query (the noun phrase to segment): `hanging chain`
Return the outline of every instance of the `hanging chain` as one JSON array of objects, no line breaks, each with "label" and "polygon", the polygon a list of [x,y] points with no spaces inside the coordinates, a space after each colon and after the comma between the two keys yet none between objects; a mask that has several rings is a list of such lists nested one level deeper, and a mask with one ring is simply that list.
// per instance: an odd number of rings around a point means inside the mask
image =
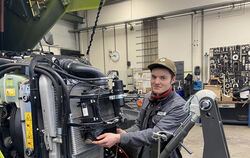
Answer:
[{"label": "hanging chain", "polygon": [[99,6],[96,18],[94,27],[93,27],[91,36],[90,40],[86,54],[89,55],[89,53],[93,40],[93,39],[97,25],[98,20],[99,18],[100,12],[102,8],[103,4],[103,0],[101,0]]}]

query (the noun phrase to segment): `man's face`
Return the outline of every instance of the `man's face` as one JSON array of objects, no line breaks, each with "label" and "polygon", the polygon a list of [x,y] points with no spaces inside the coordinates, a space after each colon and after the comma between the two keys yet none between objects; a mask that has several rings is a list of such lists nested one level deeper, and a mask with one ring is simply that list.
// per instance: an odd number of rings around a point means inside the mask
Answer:
[{"label": "man's face", "polygon": [[159,95],[163,93],[168,90],[175,81],[175,77],[171,78],[171,74],[167,69],[161,68],[154,68],[151,73],[151,87],[153,92],[157,95]]}]

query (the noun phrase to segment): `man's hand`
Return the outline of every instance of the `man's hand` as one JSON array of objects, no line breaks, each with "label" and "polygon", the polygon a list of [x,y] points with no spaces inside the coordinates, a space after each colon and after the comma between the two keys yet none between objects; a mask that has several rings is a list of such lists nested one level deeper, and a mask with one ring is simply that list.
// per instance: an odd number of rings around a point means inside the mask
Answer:
[{"label": "man's hand", "polygon": [[126,131],[121,129],[122,128],[117,128],[116,131],[117,134],[126,133],[128,133]]},{"label": "man's hand", "polygon": [[121,142],[120,141],[120,134],[108,133],[104,133],[106,134],[103,134],[97,137],[98,141],[94,141],[91,143],[99,145],[100,146],[109,148],[116,144],[117,143]]}]

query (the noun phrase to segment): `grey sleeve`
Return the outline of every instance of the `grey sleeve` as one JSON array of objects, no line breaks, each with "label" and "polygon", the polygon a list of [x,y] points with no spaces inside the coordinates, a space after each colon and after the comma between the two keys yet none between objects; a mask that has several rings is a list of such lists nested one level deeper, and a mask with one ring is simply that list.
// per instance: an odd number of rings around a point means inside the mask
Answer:
[{"label": "grey sleeve", "polygon": [[132,132],[139,131],[141,127],[140,128],[141,121],[145,118],[143,118],[145,111],[146,107],[149,103],[148,99],[147,99],[150,95],[152,93],[147,93],[149,94],[146,94],[144,99],[143,100],[143,105],[141,110],[139,114],[137,119],[135,121],[135,125],[134,125],[131,127],[125,130],[127,132]]},{"label": "grey sleeve", "polygon": [[149,145],[154,142],[156,141],[152,138],[153,132],[166,131],[170,132],[174,132],[184,120],[186,118],[187,114],[184,112],[182,104],[178,106],[175,106],[166,116],[162,117],[158,123],[152,128],[150,128],[143,130],[134,132],[130,132],[122,134],[121,135],[121,144],[132,145],[137,147],[145,145]]},{"label": "grey sleeve", "polygon": [[139,114],[138,118],[135,120],[135,124],[131,127],[125,130],[127,132],[133,132],[141,130],[140,129],[140,122],[142,121],[145,110],[146,109],[142,109],[140,113]]}]

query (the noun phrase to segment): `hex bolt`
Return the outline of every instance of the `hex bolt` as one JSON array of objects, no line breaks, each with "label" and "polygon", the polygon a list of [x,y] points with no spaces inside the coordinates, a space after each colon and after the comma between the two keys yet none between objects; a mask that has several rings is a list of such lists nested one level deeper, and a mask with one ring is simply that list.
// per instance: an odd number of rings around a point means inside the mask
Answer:
[{"label": "hex bolt", "polygon": [[34,150],[32,149],[26,149],[26,151],[25,152],[28,157],[32,156],[34,152]]},{"label": "hex bolt", "polygon": [[206,111],[210,110],[211,106],[212,108],[212,104],[210,100],[204,100],[203,101],[202,100],[200,104],[200,108],[202,111]]}]

